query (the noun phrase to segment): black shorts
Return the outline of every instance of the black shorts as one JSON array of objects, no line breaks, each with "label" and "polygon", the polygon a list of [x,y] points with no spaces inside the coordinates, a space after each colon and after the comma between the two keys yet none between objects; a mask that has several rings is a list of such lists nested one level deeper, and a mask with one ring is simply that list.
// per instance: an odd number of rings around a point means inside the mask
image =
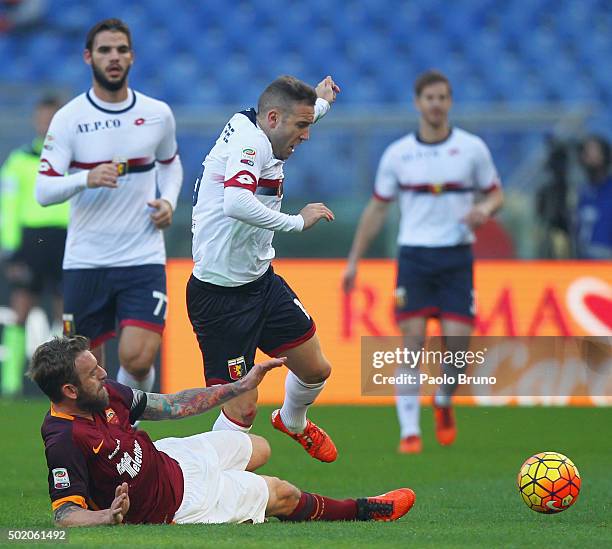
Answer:
[{"label": "black shorts", "polygon": [[23,228],[21,246],[10,258],[9,263],[16,268],[10,270],[13,274],[8,277],[10,282],[13,287],[27,290],[35,294],[40,294],[45,291],[49,291],[56,295],[61,295],[62,289],[62,267],[67,229],[51,227],[44,227],[40,228]]},{"label": "black shorts", "polygon": [[431,248],[427,247],[403,246],[400,249],[396,290],[396,317],[398,321],[413,317],[437,317],[460,321],[471,324],[474,318],[473,273],[473,257],[470,244],[455,246]]},{"label": "black shorts", "polygon": [[187,310],[202,353],[204,364],[204,373],[207,385],[233,382],[244,376],[253,365],[257,347],[271,357],[280,356],[285,350],[298,346],[312,337],[316,329],[315,324],[300,302],[297,296],[284,280],[270,268],[262,277],[250,283],[237,287],[223,287],[200,281],[192,275],[187,283]]}]

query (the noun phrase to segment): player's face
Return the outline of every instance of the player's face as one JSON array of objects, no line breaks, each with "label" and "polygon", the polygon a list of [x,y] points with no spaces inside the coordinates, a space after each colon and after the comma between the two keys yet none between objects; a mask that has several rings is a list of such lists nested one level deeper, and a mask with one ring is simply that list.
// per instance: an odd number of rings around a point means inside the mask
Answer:
[{"label": "player's face", "polygon": [[102,31],[95,36],[91,50],[85,50],[84,56],[86,63],[91,65],[95,81],[107,91],[118,91],[125,85],[128,74],[133,61],[133,53],[126,35],[118,31]]},{"label": "player's face", "polygon": [[309,105],[299,104],[295,104],[291,110],[286,112],[276,112],[278,118],[271,130],[269,136],[275,157],[281,160],[286,160],[294,151],[296,147],[304,141],[309,140],[309,131],[314,119],[314,107]]},{"label": "player's face", "polygon": [[77,387],[77,394],[76,405],[82,410],[93,412],[102,411],[109,405],[109,397],[104,382],[107,376],[106,372],[98,363],[94,355],[89,351],[85,351],[79,355],[75,361],[75,366],[79,379],[79,387]]},{"label": "player's face", "polygon": [[437,128],[447,124],[448,116],[452,102],[450,91],[446,83],[442,82],[437,82],[424,87],[420,95],[415,98],[415,105],[425,122],[433,127]]}]

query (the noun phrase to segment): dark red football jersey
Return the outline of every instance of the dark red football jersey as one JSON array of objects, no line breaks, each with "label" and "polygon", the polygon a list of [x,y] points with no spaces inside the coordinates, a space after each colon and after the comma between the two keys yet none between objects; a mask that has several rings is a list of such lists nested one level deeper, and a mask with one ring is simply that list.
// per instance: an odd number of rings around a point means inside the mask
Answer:
[{"label": "dark red football jersey", "polygon": [[129,487],[130,508],[124,520],[129,523],[159,523],[170,522],[181,503],[183,495],[183,474],[177,462],[164,453],[157,450],[145,431],[132,429],[131,424],[140,416],[146,404],[146,395],[114,381],[106,380],[105,385],[109,395],[109,404],[105,411],[93,414],[93,420],[56,412],[52,406],[45,418],[41,429],[49,472],[49,492],[54,510],[67,501],[95,510],[109,508],[115,496],[116,487],[126,481]]}]

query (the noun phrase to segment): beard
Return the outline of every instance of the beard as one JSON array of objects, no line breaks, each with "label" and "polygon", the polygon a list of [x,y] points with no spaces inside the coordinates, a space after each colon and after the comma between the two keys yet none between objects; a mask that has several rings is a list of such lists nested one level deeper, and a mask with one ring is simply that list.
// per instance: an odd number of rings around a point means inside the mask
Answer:
[{"label": "beard", "polygon": [[127,67],[123,75],[119,80],[113,81],[109,80],[102,69],[92,62],[91,66],[94,79],[101,87],[108,91],[113,92],[120,90],[124,85],[130,70],[130,66]]},{"label": "beard", "polygon": [[80,386],[76,401],[76,405],[81,409],[92,413],[101,412],[109,406],[109,398],[108,393],[103,389],[102,394],[98,393],[93,395],[85,392]]}]

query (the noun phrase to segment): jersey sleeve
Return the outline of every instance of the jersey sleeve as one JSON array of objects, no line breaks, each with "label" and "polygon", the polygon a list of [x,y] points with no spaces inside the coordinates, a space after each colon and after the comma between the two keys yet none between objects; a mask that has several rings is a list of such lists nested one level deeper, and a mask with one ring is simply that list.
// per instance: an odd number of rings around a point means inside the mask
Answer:
[{"label": "jersey sleeve", "polygon": [[64,112],[60,110],[54,116],[51,122],[46,136],[41,154],[41,160],[39,168],[39,173],[43,175],[52,176],[63,176],[68,170],[73,154],[69,126]]},{"label": "jersey sleeve", "polygon": [[499,177],[490,152],[486,144],[480,139],[477,140],[475,149],[474,180],[475,187],[481,191],[488,192],[501,185]]},{"label": "jersey sleeve", "polygon": [[393,164],[393,152],[388,148],[383,154],[379,163],[376,175],[374,187],[373,196],[377,199],[386,202],[396,200],[399,188],[399,184]]},{"label": "jersey sleeve", "polygon": [[89,508],[86,501],[91,497],[88,491],[89,478],[86,460],[82,452],[74,442],[72,438],[71,429],[67,429],[53,437],[52,441],[47,444],[46,451],[46,458],[48,469],[48,480],[50,497],[53,511],[68,501],[74,503],[85,509]]},{"label": "jersey sleeve", "polygon": [[174,116],[169,106],[164,104],[166,109],[164,116],[164,123],[165,125],[163,137],[156,150],[155,156],[157,161],[163,164],[168,164],[172,162],[176,156],[178,148],[176,138],[176,125]]},{"label": "jersey sleeve", "polygon": [[266,158],[269,154],[264,145],[260,140],[255,137],[250,141],[246,139],[240,141],[236,140],[231,149],[227,160],[224,178],[224,187],[236,187],[243,188],[255,193],[262,169],[266,162]]}]

